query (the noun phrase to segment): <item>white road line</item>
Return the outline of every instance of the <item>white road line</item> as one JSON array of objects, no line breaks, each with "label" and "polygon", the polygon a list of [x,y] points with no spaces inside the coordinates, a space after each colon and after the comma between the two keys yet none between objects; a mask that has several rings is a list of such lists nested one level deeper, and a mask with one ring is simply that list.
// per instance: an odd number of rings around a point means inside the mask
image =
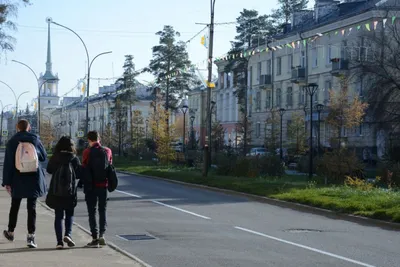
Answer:
[{"label": "white road line", "polygon": [[370,267],[376,267],[376,266],[365,263],[348,258],[338,255],[324,251],[310,247],[292,242],[282,239],[271,236],[258,232],[248,229],[237,226],[233,228],[240,230],[257,235],[271,239],[277,241],[291,245],[298,247],[315,252],[332,257],[356,264],[361,266]]},{"label": "white road line", "polygon": [[137,198],[142,198],[142,197],[137,195],[122,191],[119,190],[115,190],[116,192],[124,194],[130,196]]},{"label": "white road line", "polygon": [[163,203],[155,200],[151,201],[156,204],[157,204],[173,209],[186,213],[191,215],[205,219],[210,220],[211,218],[198,214],[192,212],[179,208]]}]

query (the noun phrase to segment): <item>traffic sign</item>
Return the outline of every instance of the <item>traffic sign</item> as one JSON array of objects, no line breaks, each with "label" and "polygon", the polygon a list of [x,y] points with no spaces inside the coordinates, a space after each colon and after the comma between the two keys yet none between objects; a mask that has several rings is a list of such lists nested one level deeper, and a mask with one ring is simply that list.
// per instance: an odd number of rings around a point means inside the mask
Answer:
[{"label": "traffic sign", "polygon": [[3,130],[2,132],[2,136],[5,137],[9,136],[8,135],[8,130]]},{"label": "traffic sign", "polygon": [[78,131],[77,137],[78,136],[80,138],[82,138],[84,136],[84,132],[82,131]]}]

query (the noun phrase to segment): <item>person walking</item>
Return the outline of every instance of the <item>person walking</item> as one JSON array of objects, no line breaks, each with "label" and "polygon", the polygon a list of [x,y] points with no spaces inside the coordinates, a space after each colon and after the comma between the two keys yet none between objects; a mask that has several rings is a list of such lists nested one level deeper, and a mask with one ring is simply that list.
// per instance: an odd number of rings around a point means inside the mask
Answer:
[{"label": "person walking", "polygon": [[[107,225],[106,212],[108,196],[108,187],[109,183],[108,179],[108,169],[112,161],[112,153],[111,149],[101,146],[99,133],[95,131],[90,131],[87,135],[89,147],[83,151],[82,160],[82,165],[84,168],[83,184],[86,202],[88,211],[90,228],[92,237],[92,241],[86,246],[95,248],[106,245],[106,242],[104,236]],[[99,214],[99,229],[97,225],[96,213],[97,207]]]},{"label": "person walking", "polygon": [[18,213],[22,199],[27,199],[27,211],[28,215],[27,226],[28,230],[27,241],[28,248],[36,248],[35,236],[36,226],[36,206],[37,198],[42,197],[46,192],[45,172],[39,162],[44,162],[47,157],[46,152],[38,136],[30,132],[31,126],[27,120],[22,119],[17,122],[17,133],[7,142],[4,161],[2,187],[3,185],[11,196],[11,206],[9,216],[8,230],[4,230],[3,234],[6,239],[10,241],[14,241],[14,232],[17,222]]},{"label": "person walking", "polygon": [[[54,154],[50,159],[47,166],[47,172],[52,175],[50,185],[46,199],[46,204],[51,208],[55,210],[55,218],[54,225],[57,241],[56,249],[62,249],[64,246],[64,242],[67,243],[68,247],[74,247],[75,243],[72,238],[72,230],[74,210],[77,204],[77,193],[76,180],[81,178],[81,166],[79,158],[76,155],[76,150],[74,141],[68,136],[62,136],[55,147]],[[62,232],[62,223],[65,214],[65,233],[63,239]]]}]

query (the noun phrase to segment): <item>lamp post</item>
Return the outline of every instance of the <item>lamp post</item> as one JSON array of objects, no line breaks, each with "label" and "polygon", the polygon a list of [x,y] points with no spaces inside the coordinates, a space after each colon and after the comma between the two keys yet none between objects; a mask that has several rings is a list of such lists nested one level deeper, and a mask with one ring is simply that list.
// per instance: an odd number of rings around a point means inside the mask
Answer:
[{"label": "lamp post", "polygon": [[304,122],[305,126],[304,124],[304,130],[306,134],[307,128],[307,123],[306,119],[307,115],[307,105],[305,104],[303,108],[304,114],[304,118],[305,124]]},{"label": "lamp post", "polygon": [[72,124],[72,121],[70,121],[68,122],[69,126],[69,136],[72,137],[72,132],[71,128]]},{"label": "lamp post", "polygon": [[2,144],[2,140],[3,128],[3,123],[4,109],[11,105],[12,104],[9,104],[5,106],[3,106],[3,104],[1,100],[0,99],[1,107],[1,120],[0,125],[1,123],[0,128],[1,126],[0,133],[0,145]]},{"label": "lamp post", "polygon": [[186,127],[186,114],[189,108],[187,102],[187,101],[188,100],[184,99],[181,109],[182,112],[184,116],[183,117],[183,138],[182,151],[185,152],[185,143]]},{"label": "lamp post", "polygon": [[87,58],[87,62],[88,66],[87,74],[86,99],[86,123],[85,130],[87,134],[89,127],[89,119],[88,121],[89,113],[89,102],[90,82],[90,73],[91,67],[95,59],[102,55],[112,53],[112,51],[105,52],[101,53],[96,56],[90,61],[88,50],[84,41],[83,40],[76,32],[69,28],[63,25],[53,21],[52,18],[47,18],[47,22],[50,23],[54,24],[68,30],[73,33],[79,38],[83,45],[84,46]]},{"label": "lamp post", "polygon": [[216,102],[212,100],[211,102],[210,113],[210,123],[209,127],[210,127],[209,135],[209,139],[208,156],[208,167],[212,166],[211,165],[212,146],[212,125],[213,119],[212,115],[214,111],[214,109]]},{"label": "lamp post", "polygon": [[195,117],[193,114],[190,118],[191,126],[191,138],[190,136],[191,144],[191,149],[194,149],[194,140],[195,142],[194,137],[195,137],[194,134],[194,127],[193,123],[194,124]]},{"label": "lamp post", "polygon": [[318,85],[315,83],[309,83],[305,88],[305,89],[307,93],[310,97],[310,149],[309,154],[310,152],[309,159],[309,178],[311,179],[313,175],[313,141],[312,137],[313,133],[313,97],[315,93],[316,93],[318,89]]},{"label": "lamp post", "polygon": [[324,105],[322,104],[317,104],[316,107],[316,109],[318,113],[318,136],[317,145],[318,151],[318,155],[320,155],[320,132],[321,134],[320,126],[321,118],[320,120],[320,115],[324,108]]},{"label": "lamp post", "polygon": [[145,131],[146,141],[148,138],[148,129],[149,119],[146,119],[145,121],[145,125],[146,129],[145,127]]},{"label": "lamp post", "polygon": [[283,158],[283,154],[282,145],[283,139],[282,141],[283,126],[282,128],[283,124],[283,116],[286,110],[284,108],[280,108],[279,110],[280,118],[280,158],[282,162]]}]

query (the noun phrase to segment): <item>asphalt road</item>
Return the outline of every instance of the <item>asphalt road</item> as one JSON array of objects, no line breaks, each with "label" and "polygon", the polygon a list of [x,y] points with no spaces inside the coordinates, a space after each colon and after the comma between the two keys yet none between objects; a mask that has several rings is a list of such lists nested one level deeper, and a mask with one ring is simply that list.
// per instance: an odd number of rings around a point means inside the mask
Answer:
[{"label": "asphalt road", "polygon": [[[130,175],[121,175],[119,191],[111,194],[108,211],[108,229],[107,236],[109,240],[153,266],[169,266],[173,267],[188,266],[241,266],[245,267],[260,266],[306,267],[313,266],[375,266],[396,267],[400,266],[400,232],[387,230],[295,211],[249,200],[245,198],[188,187],[163,181]],[[87,214],[83,196],[80,194],[80,201],[76,210],[76,221],[88,228]],[[127,241],[116,235],[141,235],[145,234],[156,238],[151,240]]]},{"label": "asphalt road", "polygon": [[[354,223],[301,212],[252,201],[245,198],[210,191],[137,176],[121,174],[119,191],[111,194],[108,207],[108,224],[107,239],[154,267],[206,266],[247,267],[257,266],[286,267],[335,266],[346,267],[365,266],[400,267],[400,233]],[[75,220],[84,227],[89,228],[85,203],[81,191],[78,205],[75,212]],[[155,239],[130,241],[118,237],[118,235],[147,235]]]}]

